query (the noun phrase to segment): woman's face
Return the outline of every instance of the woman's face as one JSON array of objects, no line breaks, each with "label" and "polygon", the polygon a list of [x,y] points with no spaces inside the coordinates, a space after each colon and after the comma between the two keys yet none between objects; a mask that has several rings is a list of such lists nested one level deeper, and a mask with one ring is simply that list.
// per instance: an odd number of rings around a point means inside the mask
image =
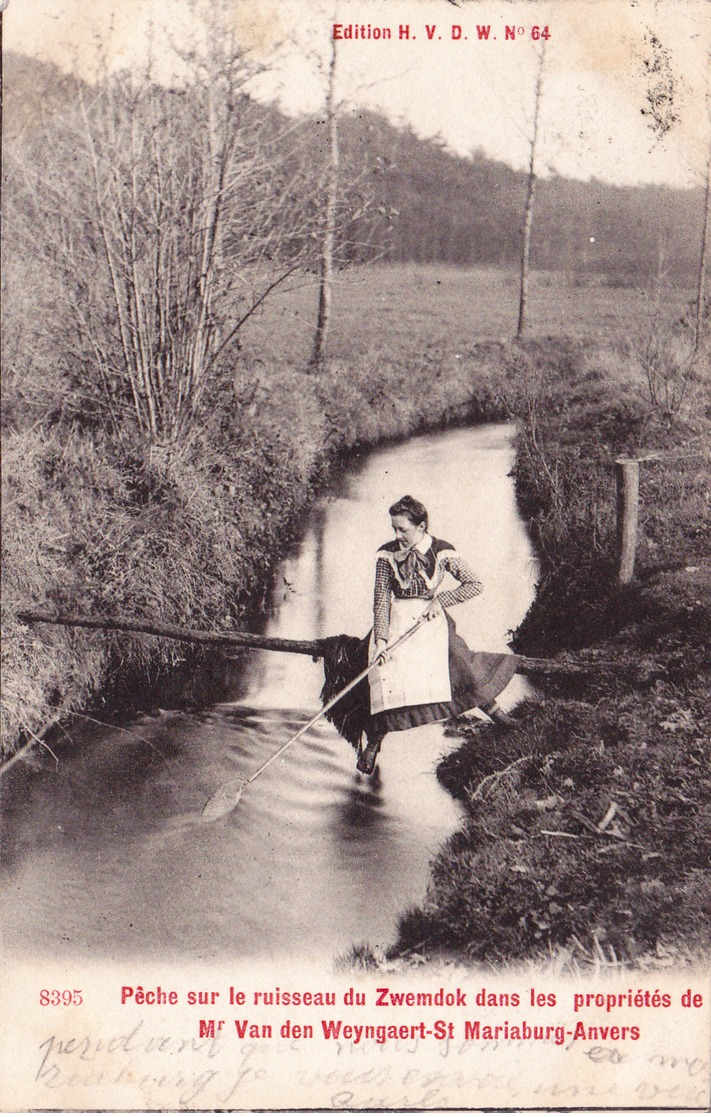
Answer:
[{"label": "woman's face", "polygon": [[425,533],[425,523],[413,524],[409,518],[403,514],[392,516],[391,520],[392,528],[398,543],[409,548],[421,540]]}]

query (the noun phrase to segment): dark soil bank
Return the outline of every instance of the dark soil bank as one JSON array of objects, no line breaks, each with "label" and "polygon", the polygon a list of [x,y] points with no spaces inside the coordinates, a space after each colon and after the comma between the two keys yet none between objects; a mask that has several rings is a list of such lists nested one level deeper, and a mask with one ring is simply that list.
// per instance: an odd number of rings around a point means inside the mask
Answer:
[{"label": "dark soil bank", "polygon": [[[697,958],[708,949],[711,932],[711,781],[708,764],[711,717],[708,704],[709,560],[704,514],[708,486],[702,420],[673,422],[640,406],[631,392],[615,391],[581,350],[547,347],[522,353],[517,387],[528,397],[519,445],[518,492],[538,543],[543,573],[538,597],[516,636],[517,651],[545,656],[589,647],[588,657],[617,665],[574,682],[542,682],[540,702],[524,710],[520,726],[507,728],[454,725],[462,745],[440,764],[439,779],[464,804],[469,818],[434,863],[431,895],[424,907],[403,919],[398,949],[452,950],[475,959],[517,959],[564,951],[579,961],[608,964],[623,960],[662,964]],[[618,589],[613,555],[614,481],[610,464],[619,451],[665,450],[669,455],[642,465],[640,551],[635,584]]]}]

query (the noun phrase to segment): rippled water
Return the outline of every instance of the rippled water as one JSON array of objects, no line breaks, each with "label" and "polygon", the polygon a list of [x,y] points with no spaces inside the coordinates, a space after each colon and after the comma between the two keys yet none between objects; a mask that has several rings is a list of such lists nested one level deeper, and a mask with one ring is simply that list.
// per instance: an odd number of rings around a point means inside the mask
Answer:
[{"label": "rippled water", "polygon": [[[385,947],[394,937],[398,916],[424,897],[430,859],[459,820],[458,808],[433,777],[437,760],[450,745],[437,725],[387,737],[375,777],[356,774],[352,749],[321,721],[247,789],[235,810],[215,822],[205,822],[200,809],[224,782],[247,777],[317,710],[323,668],[306,656],[249,652],[234,687],[234,698],[196,714],[170,711],[138,718],[123,730],[92,727],[62,749],[58,770],[49,760],[38,774],[14,768],[5,788],[4,940],[10,950],[92,957],[156,956],[168,959],[280,958],[330,959],[356,942]],[[517,515],[509,473],[512,457],[509,427],[490,425],[414,439],[368,456],[316,507],[293,554],[279,571],[267,632],[306,639],[341,632],[363,635],[370,625],[374,549],[390,537],[387,507],[406,491],[428,504],[432,533],[451,541],[470,559],[485,587],[484,595],[452,611],[459,630],[474,649],[500,650],[531,602],[534,572],[529,542]],[[514,700],[523,683],[515,678],[509,698]]]}]

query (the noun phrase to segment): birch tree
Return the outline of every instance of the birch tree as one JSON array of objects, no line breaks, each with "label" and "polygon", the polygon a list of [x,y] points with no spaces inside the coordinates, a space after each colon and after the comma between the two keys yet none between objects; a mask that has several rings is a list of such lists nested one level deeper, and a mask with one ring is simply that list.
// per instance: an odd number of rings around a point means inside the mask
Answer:
[{"label": "birch tree", "polygon": [[334,260],[340,169],[338,122],[338,107],[336,99],[337,41],[332,38],[327,80],[326,105],[326,122],[329,152],[325,197],[324,227],[322,237],[317,321],[310,364],[311,369],[318,369],[323,361],[331,316]]},{"label": "birch tree", "polygon": [[519,287],[519,302],[516,338],[520,339],[525,329],[528,303],[530,248],[536,198],[536,192],[538,177],[537,164],[540,128],[540,120],[544,78],[545,42],[542,42],[537,66],[534,96],[534,104],[529,152],[526,198],[523,219]]},{"label": "birch tree", "polygon": [[706,162],[706,178],[704,192],[704,204],[701,239],[697,277],[697,287],[695,305],[694,340],[694,351],[698,352],[704,337],[707,299],[706,292],[706,286],[709,244],[711,237],[711,91],[707,87],[706,101],[707,117],[709,125],[709,143]]}]

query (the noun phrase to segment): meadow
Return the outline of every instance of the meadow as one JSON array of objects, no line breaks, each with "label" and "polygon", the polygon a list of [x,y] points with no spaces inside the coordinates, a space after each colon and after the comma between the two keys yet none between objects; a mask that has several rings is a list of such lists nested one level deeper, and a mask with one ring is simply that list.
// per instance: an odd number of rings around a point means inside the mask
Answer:
[{"label": "meadow", "polygon": [[[452,390],[461,376],[484,407],[478,417],[506,416],[518,422],[517,494],[538,550],[542,572],[537,598],[514,639],[515,650],[532,655],[574,657],[615,665],[574,680],[550,677],[539,683],[539,696],[520,712],[520,724],[506,730],[460,719],[447,730],[457,745],[440,764],[438,778],[465,807],[466,821],[433,862],[431,886],[421,907],[405,915],[389,960],[453,955],[495,965],[526,957],[572,967],[692,965],[708,954],[711,895],[706,868],[711,858],[711,789],[707,766],[709,673],[704,651],[711,601],[708,535],[708,348],[688,362],[691,288],[657,285],[650,290],[595,276],[537,273],[531,285],[529,329],[519,344],[511,345],[517,306],[517,278],[511,271],[377,266],[341,275],[337,289],[332,349],[334,366],[355,354],[389,385],[394,363],[418,384],[417,395],[426,396],[444,378]],[[613,459],[622,453],[649,459],[642,464],[636,577],[630,586],[617,584]],[[250,343],[278,360],[306,350],[311,309],[303,287],[282,298],[250,336]],[[367,944],[357,944],[351,959],[358,965],[378,965]]]},{"label": "meadow", "polygon": [[[703,648],[708,626],[706,348],[689,357],[691,286],[628,287],[598,277],[536,272],[532,278],[527,335],[513,343],[518,277],[507,270],[381,264],[338,273],[327,362],[318,373],[306,371],[315,320],[316,286],[311,275],[278,292],[244,328],[237,367],[189,456],[160,459],[135,444],[117,446],[100,430],[48,421],[53,384],[29,394],[26,382],[11,382],[4,403],[11,420],[4,457],[4,755],[38,740],[48,722],[88,709],[127,713],[139,679],[198,663],[187,652],[153,638],[130,640],[22,624],[16,614],[23,605],[148,615],[192,627],[242,627],[261,599],[285,540],[339,458],[355,448],[452,424],[507,418],[518,424],[517,494],[539,555],[541,578],[537,598],[515,637],[515,649],[528,655],[587,655],[616,663],[616,669],[566,683],[547,678],[517,727],[501,729],[458,721],[449,728],[460,744],[440,766],[439,779],[465,805],[466,823],[434,862],[431,888],[421,908],[404,916],[394,955],[450,954],[487,961],[551,955],[594,965],[692,961],[708,949],[711,790],[705,756],[711,725],[705,703],[710,682]],[[620,453],[644,454],[662,453],[643,467],[638,562],[634,584],[621,588],[616,581],[613,459]],[[359,962],[373,963],[366,943],[356,951]]]},{"label": "meadow", "polygon": [[[426,352],[463,358],[476,344],[509,342],[515,332],[518,310],[518,275],[512,268],[459,268],[441,265],[391,265],[382,263],[342,270],[336,277],[332,328],[329,340],[329,355],[335,359],[352,359],[354,355],[376,354],[382,359],[415,360]],[[652,289],[591,272],[587,275],[545,271],[531,274],[528,338],[565,335],[615,347],[643,337],[657,321],[667,326],[683,316],[694,293],[693,287],[663,282]],[[308,359],[316,314],[316,284],[301,279],[286,293],[277,291],[262,314],[248,324],[244,334],[245,349],[265,361],[276,359],[304,365]]]}]

